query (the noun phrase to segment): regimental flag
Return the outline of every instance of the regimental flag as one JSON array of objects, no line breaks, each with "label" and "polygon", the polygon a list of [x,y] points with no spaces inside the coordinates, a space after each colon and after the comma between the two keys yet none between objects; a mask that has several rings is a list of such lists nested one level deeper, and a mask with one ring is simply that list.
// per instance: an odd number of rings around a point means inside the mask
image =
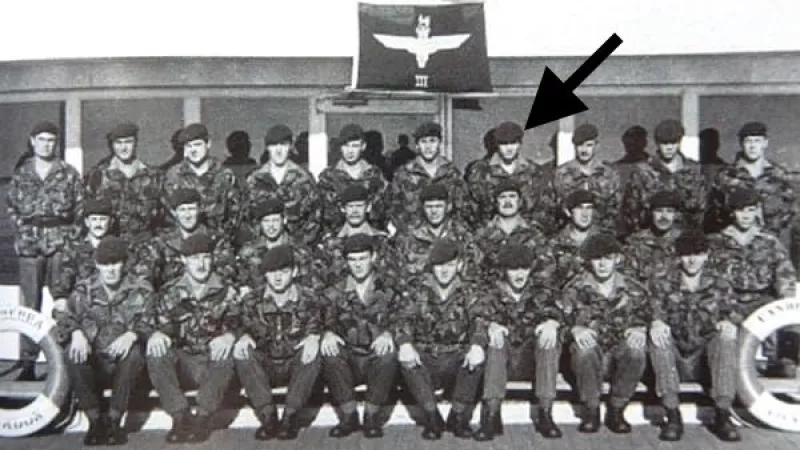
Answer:
[{"label": "regimental flag", "polygon": [[481,3],[438,5],[382,5],[359,3],[359,53],[354,65],[353,87],[357,89],[398,90],[409,90],[439,92],[488,92],[492,91],[486,44],[484,9]]}]

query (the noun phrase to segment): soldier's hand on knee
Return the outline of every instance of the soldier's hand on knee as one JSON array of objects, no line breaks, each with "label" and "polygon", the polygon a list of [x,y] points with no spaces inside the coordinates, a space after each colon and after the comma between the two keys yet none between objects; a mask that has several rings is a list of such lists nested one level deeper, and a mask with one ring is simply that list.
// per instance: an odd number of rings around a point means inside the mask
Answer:
[{"label": "soldier's hand on knee", "polygon": [[126,358],[132,346],[136,341],[138,337],[135,333],[128,331],[114,340],[105,350],[108,355],[117,358],[122,359]]},{"label": "soldier's hand on knee", "polygon": [[308,364],[315,360],[320,350],[320,336],[317,334],[313,334],[306,337],[305,339],[295,346],[295,349],[302,349],[301,358],[302,364]]},{"label": "soldier's hand on knee", "polygon": [[660,320],[656,320],[652,322],[650,329],[650,337],[655,346],[659,348],[665,348],[669,345],[671,333],[671,329],[667,324]]},{"label": "soldier's hand on knee", "polygon": [[464,360],[463,367],[467,367],[470,372],[474,370],[485,361],[485,353],[482,347],[478,345],[473,344],[470,349],[466,355]]},{"label": "soldier's hand on knee", "polygon": [[209,347],[212,361],[220,361],[228,358],[233,348],[235,337],[232,333],[226,333],[213,339],[209,343]]},{"label": "soldier's hand on knee", "polygon": [[155,331],[150,337],[147,342],[147,347],[146,352],[147,356],[156,357],[162,357],[166,354],[168,349],[171,344],[171,339],[166,335],[159,331]]},{"label": "soldier's hand on knee", "polygon": [[720,337],[724,339],[736,339],[738,332],[737,326],[728,320],[724,320],[717,323],[716,327],[720,334]]},{"label": "soldier's hand on knee", "polygon": [[596,338],[596,332],[588,327],[578,326],[572,327],[573,338],[577,345],[580,349],[585,350],[595,347],[597,345]]},{"label": "soldier's hand on knee", "polygon": [[234,346],[233,352],[233,356],[235,359],[242,360],[248,359],[250,355],[250,349],[255,348],[256,344],[252,337],[248,334],[245,334],[238,340]]},{"label": "soldier's hand on knee", "polygon": [[634,328],[630,328],[625,331],[625,335],[628,346],[634,349],[641,349],[645,347],[646,341],[646,332],[642,329]]},{"label": "soldier's hand on knee", "polygon": [[329,357],[333,357],[338,356],[339,352],[339,345],[344,345],[343,339],[336,334],[332,332],[326,332],[323,337],[321,342],[320,351],[323,356]]},{"label": "soldier's hand on knee", "polygon": [[559,325],[557,321],[550,319],[538,325],[535,330],[535,334],[538,339],[538,344],[542,349],[550,350],[556,346],[558,339],[558,329]]},{"label": "soldier's hand on knee", "polygon": [[70,359],[73,363],[82,364],[86,361],[91,351],[91,347],[87,338],[81,330],[76,330],[72,333],[72,337],[69,352]]},{"label": "soldier's hand on knee", "polygon": [[491,322],[488,329],[489,343],[491,347],[499,349],[503,348],[504,344],[504,338],[508,333],[508,328],[500,325],[495,322]]},{"label": "soldier's hand on knee", "polygon": [[421,365],[421,360],[419,355],[411,343],[405,343],[399,347],[398,352],[398,361],[405,367],[409,369],[416,367]]},{"label": "soldier's hand on knee", "polygon": [[394,352],[395,348],[394,343],[392,336],[389,332],[384,332],[373,341],[370,347],[374,351],[377,356],[383,356],[390,353]]}]

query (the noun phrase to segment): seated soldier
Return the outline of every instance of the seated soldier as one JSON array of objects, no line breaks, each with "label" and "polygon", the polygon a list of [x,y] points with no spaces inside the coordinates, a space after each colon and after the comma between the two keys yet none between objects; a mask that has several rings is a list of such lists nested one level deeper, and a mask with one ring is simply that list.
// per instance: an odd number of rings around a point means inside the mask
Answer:
[{"label": "seated soldier", "polygon": [[502,248],[499,261],[505,277],[489,288],[489,342],[485,372],[483,396],[484,401],[481,411],[481,426],[474,436],[479,441],[492,440],[495,433],[503,433],[500,406],[505,396],[507,380],[534,380],[535,395],[539,404],[536,428],[545,438],[557,438],[563,435],[552,419],[552,407],[556,394],[556,384],[561,346],[559,335],[559,327],[562,321],[561,313],[555,303],[554,291],[546,287],[534,284],[530,262],[534,259],[533,250],[521,245],[509,245]]},{"label": "seated soldier", "polygon": [[[235,341],[240,319],[235,313],[237,291],[212,270],[214,243],[210,236],[200,233],[188,237],[181,242],[181,258],[184,266],[183,276],[168,283],[158,295],[155,307],[155,329],[147,343],[147,362],[150,379],[158,394],[163,408],[173,419],[172,427],[167,436],[167,443],[204,442],[211,434],[211,417],[217,410],[234,373],[234,363],[230,356]],[[188,402],[181,388],[180,380],[186,378],[198,387],[197,401],[197,415],[190,414]]]},{"label": "seated soldier", "polygon": [[595,219],[595,203],[594,196],[589,190],[579,189],[568,194],[564,200],[564,213],[570,222],[556,235],[552,238],[549,244],[549,251],[556,266],[555,280],[560,288],[584,269],[585,264],[581,257],[580,252],[582,245],[590,235],[599,232],[594,223]]},{"label": "seated soldier", "polygon": [[[67,301],[65,310],[58,309],[54,311],[60,335],[64,341],[68,340],[67,360],[72,386],[80,407],[86,414],[89,420],[89,427],[84,440],[84,445],[122,445],[128,441],[120,420],[127,410],[132,388],[144,370],[143,342],[149,335],[151,328],[152,289],[146,282],[125,275],[125,264],[127,257],[127,242],[117,237],[107,237],[101,241],[94,252],[95,272],[78,283]],[[108,405],[103,404],[102,387],[110,381],[112,391]]]},{"label": "seated soldier", "polygon": [[675,241],[681,232],[676,223],[681,200],[679,194],[675,191],[661,190],[650,197],[650,211],[648,228],[635,232],[627,238],[623,251],[625,258],[622,267],[623,272],[633,277],[643,284],[649,283],[650,279],[663,268],[663,262],[674,255]]},{"label": "seated soldier", "polygon": [[600,412],[599,403],[603,378],[606,368],[610,366],[610,392],[608,409],[606,413],[605,424],[613,433],[630,433],[631,427],[624,417],[624,410],[646,368],[646,327],[650,319],[648,291],[637,281],[620,273],[621,250],[614,236],[603,232],[589,237],[584,244],[583,257],[587,264],[586,270],[570,281],[563,290],[561,309],[566,316],[572,342],[570,346],[571,367],[576,379],[580,398],[585,407],[578,430],[582,432],[591,433],[598,431],[600,424]]},{"label": "seated soldier", "polygon": [[401,313],[397,313],[395,337],[398,348],[398,358],[406,384],[417,403],[424,411],[424,429],[421,437],[428,440],[441,438],[444,422],[438,410],[434,390],[440,387],[452,392],[452,406],[445,427],[458,437],[467,438],[473,436],[469,424],[482,378],[485,355],[484,348],[488,339],[486,323],[486,306],[475,285],[462,280],[460,274],[463,262],[458,243],[450,240],[440,240],[435,243],[428,260],[429,271],[421,281],[413,286],[408,299],[404,300]]},{"label": "seated soldier", "polygon": [[390,324],[401,303],[401,294],[394,289],[395,280],[376,270],[377,257],[372,236],[358,234],[345,239],[343,252],[347,262],[348,276],[326,291],[325,333],[322,340],[321,349],[325,378],[334,403],[338,405],[344,421],[329,431],[332,437],[344,437],[358,430],[359,424],[354,389],[359,382],[366,382],[367,388],[363,426],[364,437],[374,438],[383,436],[382,425],[378,415],[381,407],[387,404],[397,373],[397,356]]},{"label": "seated soldier", "polygon": [[[320,336],[322,325],[322,308],[319,304],[315,290],[297,283],[298,268],[292,248],[286,244],[268,250],[261,261],[260,271],[263,275],[262,282],[253,290],[243,296],[238,314],[242,322],[241,336],[233,349],[237,372],[261,425],[255,435],[256,440],[281,439],[295,439],[298,433],[297,413],[304,407],[311,395],[321,367],[318,355]],[[271,388],[289,384],[284,412],[280,424],[271,393]]]},{"label": "seated soldier", "polygon": [[737,370],[737,327],[728,315],[734,311],[729,307],[735,301],[731,286],[721,273],[708,263],[709,247],[706,237],[699,231],[692,230],[683,233],[676,241],[676,256],[672,258],[664,275],[653,279],[651,285],[653,321],[650,330],[651,343],[650,354],[656,377],[658,393],[666,410],[667,420],[661,430],[660,439],[667,441],[678,441],[683,435],[683,426],[678,397],[681,373],[688,373],[695,379],[699,378],[701,363],[705,359],[710,370],[711,394],[716,406],[716,415],[712,430],[722,441],[737,441],[741,439],[730,419],[730,410],[736,392]]}]

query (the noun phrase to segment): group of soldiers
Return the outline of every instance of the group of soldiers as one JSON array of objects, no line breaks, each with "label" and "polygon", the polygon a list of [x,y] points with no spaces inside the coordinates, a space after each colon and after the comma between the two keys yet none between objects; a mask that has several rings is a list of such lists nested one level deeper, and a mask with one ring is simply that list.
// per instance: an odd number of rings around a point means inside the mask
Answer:
[{"label": "group of soldiers", "polygon": [[[29,152],[17,166],[8,191],[9,210],[16,226],[21,288],[26,305],[39,308],[42,286],[48,286],[55,300],[54,312],[78,403],[90,420],[86,445],[127,443],[122,420],[133,389],[146,371],[173,423],[167,442],[200,442],[210,437],[212,418],[234,378],[238,377],[261,424],[255,439],[294,439],[299,433],[298,413],[308,403],[317,380],[324,380],[340,421],[329,433],[338,438],[360,431],[368,438],[380,437],[399,379],[422,410],[423,439],[439,439],[444,431],[485,442],[503,431],[501,409],[508,380],[532,380],[537,408],[535,427],[547,439],[563,434],[551,417],[559,370],[572,379],[583,406],[579,431],[590,433],[599,430],[601,386],[606,375],[611,381],[605,424],[614,433],[631,432],[623,414],[650,357],[666,415],[659,437],[680,440],[684,429],[677,398],[680,378],[710,376],[710,392],[717,409],[712,430],[726,442],[740,439],[730,417],[737,371],[737,327],[752,311],[773,300],[794,296],[795,274],[786,250],[775,235],[793,218],[794,195],[783,170],[766,158],[767,130],[762,123],[747,123],[739,132],[742,153],[709,184],[698,166],[680,153],[683,126],[669,119],[655,127],[656,154],[635,165],[625,184],[614,167],[597,159],[598,129],[587,123],[573,132],[576,159],[557,167],[538,165],[520,154],[524,131],[517,123],[503,122],[492,130],[493,153],[472,165],[466,178],[442,153],[442,128],[433,122],[420,125],[413,134],[417,157],[400,168],[388,184],[380,170],[363,160],[364,132],[358,125],[347,125],[339,132],[340,160],[316,177],[288,158],[293,145],[293,131],[281,124],[268,129],[264,141],[269,160],[246,176],[244,183],[212,155],[208,130],[201,124],[189,124],[176,135],[185,159],[162,174],[137,158],[138,126],[125,122],[107,133],[110,155],[82,176],[58,157],[58,126],[43,121],[30,131]],[[439,414],[435,392],[442,387],[453,405],[446,420]],[[289,386],[281,418],[272,397],[272,387]],[[365,383],[364,418],[359,416],[354,388]],[[197,407],[193,412],[182,389],[197,387]],[[480,427],[473,432],[470,422],[476,404],[481,403]],[[23,360],[32,361],[38,349],[31,342],[23,347]],[[100,388],[109,381],[113,392],[106,402]]]}]

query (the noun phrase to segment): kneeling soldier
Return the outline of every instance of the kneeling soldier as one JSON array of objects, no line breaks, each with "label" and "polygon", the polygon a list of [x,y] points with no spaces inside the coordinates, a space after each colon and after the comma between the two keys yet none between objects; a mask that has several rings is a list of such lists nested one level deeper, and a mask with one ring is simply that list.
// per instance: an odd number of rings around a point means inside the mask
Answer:
[{"label": "kneeling soldier", "polygon": [[359,421],[353,387],[362,380],[367,386],[363,427],[364,436],[370,438],[382,437],[383,433],[378,415],[380,407],[386,404],[393,387],[398,368],[397,357],[390,323],[401,301],[400,296],[393,287],[395,281],[383,273],[376,272],[376,253],[374,237],[364,234],[358,234],[345,239],[343,251],[347,263],[348,277],[326,291],[328,306],[325,316],[325,333],[321,346],[326,381],[334,402],[338,404],[344,421],[329,431],[332,437],[344,437],[359,429]]},{"label": "kneeling soldier", "polygon": [[545,438],[557,438],[563,435],[552,419],[551,408],[556,395],[556,380],[561,347],[558,329],[562,320],[560,311],[556,305],[553,291],[545,287],[535,285],[530,262],[534,259],[533,249],[520,245],[508,245],[501,250],[499,260],[505,276],[490,288],[489,297],[489,342],[484,382],[484,403],[481,410],[481,427],[474,436],[477,441],[493,440],[494,434],[502,434],[500,406],[505,396],[508,378],[516,380],[530,380],[533,376],[536,396],[539,403],[539,409],[536,428]]},{"label": "kneeling soldier", "polygon": [[[321,367],[318,355],[322,317],[322,310],[316,300],[317,294],[313,289],[296,283],[298,271],[292,246],[282,245],[268,250],[264,255],[260,268],[264,278],[263,284],[245,295],[242,300],[239,315],[242,321],[242,335],[234,348],[234,357],[239,378],[262,425],[255,433],[256,440],[281,439],[293,439],[297,437],[299,428],[296,415],[305,405],[311,395]],[[271,391],[272,387],[289,384],[282,421],[278,423],[277,411],[273,401]]]},{"label": "kneeling soldier", "polygon": [[[73,388],[80,406],[85,412],[90,422],[84,441],[84,445],[121,445],[127,443],[127,437],[121,425],[121,419],[128,407],[131,389],[143,371],[144,361],[141,342],[150,334],[150,310],[153,292],[147,283],[125,276],[124,266],[127,256],[127,242],[119,238],[109,237],[101,241],[94,253],[96,272],[88,278],[79,282],[68,299],[66,311],[56,310],[55,315],[58,320],[60,334],[65,337],[71,336],[67,359]],[[112,393],[107,412],[103,412],[101,387],[110,377]]]},{"label": "kneeling soldier", "polygon": [[396,337],[401,372],[410,391],[425,413],[422,437],[426,439],[440,439],[444,422],[438,411],[434,390],[438,387],[452,387],[452,406],[446,425],[457,437],[467,438],[473,436],[469,425],[471,414],[482,379],[485,356],[484,348],[488,340],[485,305],[476,286],[461,279],[462,260],[458,242],[440,239],[434,244],[428,260],[429,272],[411,291],[411,297],[403,302],[403,311],[398,314]]},{"label": "kneeling soldier", "polygon": [[[182,241],[180,250],[185,274],[166,285],[156,304],[156,330],[147,341],[147,363],[151,381],[159,395],[163,409],[173,417],[173,425],[166,438],[168,443],[205,441],[210,436],[211,416],[218,408],[234,373],[234,364],[230,357],[240,320],[235,314],[237,298],[236,289],[222,281],[220,276],[212,271],[214,243],[206,234],[195,234]],[[197,396],[198,409],[196,417],[190,414],[188,402],[182,391],[178,373],[185,375],[199,388]]]},{"label": "kneeling soldier", "polygon": [[599,401],[605,368],[611,366],[610,381],[610,398],[605,420],[606,425],[613,433],[630,433],[631,427],[624,417],[624,408],[633,394],[646,366],[646,326],[650,320],[647,290],[639,283],[618,271],[621,260],[620,247],[613,235],[599,233],[588,238],[584,245],[584,258],[587,262],[587,270],[577,276],[565,286],[562,298],[562,310],[568,318],[572,340],[570,350],[572,365],[581,399],[585,408],[578,431],[592,433],[599,429]]},{"label": "kneeling soldier", "polygon": [[667,411],[667,422],[663,425],[659,438],[668,441],[678,441],[684,432],[678,397],[681,372],[690,372],[696,379],[703,358],[707,359],[711,380],[711,395],[716,405],[716,415],[712,430],[722,441],[739,441],[740,435],[730,420],[730,409],[736,392],[737,370],[737,327],[728,316],[734,312],[729,306],[734,300],[733,289],[720,272],[706,263],[709,257],[709,243],[701,232],[685,232],[676,241],[676,256],[664,276],[653,279],[651,284],[653,319],[650,332],[652,343],[650,353],[657,381],[657,390]]}]

